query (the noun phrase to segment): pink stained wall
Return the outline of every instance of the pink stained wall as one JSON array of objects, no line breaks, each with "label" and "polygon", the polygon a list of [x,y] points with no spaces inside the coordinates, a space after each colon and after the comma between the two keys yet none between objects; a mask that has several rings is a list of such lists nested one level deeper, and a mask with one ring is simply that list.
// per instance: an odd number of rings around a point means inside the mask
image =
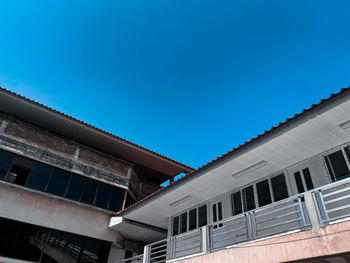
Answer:
[{"label": "pink stained wall", "polygon": [[223,250],[216,252],[183,260],[175,261],[179,263],[261,263],[284,262],[336,254],[350,251],[350,221],[330,225],[323,229],[321,228],[316,231],[312,230],[299,232],[255,242],[236,247]]}]

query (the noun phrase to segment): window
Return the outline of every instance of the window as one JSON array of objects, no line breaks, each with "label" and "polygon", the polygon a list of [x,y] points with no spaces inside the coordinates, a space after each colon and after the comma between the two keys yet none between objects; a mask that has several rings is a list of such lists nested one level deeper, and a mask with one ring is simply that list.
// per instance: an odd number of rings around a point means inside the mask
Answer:
[{"label": "window", "polygon": [[66,197],[73,200],[79,201],[80,199],[80,198],[84,184],[84,177],[76,175],[72,175],[69,185],[69,188]]},{"label": "window", "polygon": [[305,191],[304,188],[301,177],[301,175],[300,171],[298,171],[294,173],[294,175],[298,191],[298,193],[303,193]]},{"label": "window", "polygon": [[92,180],[90,179],[84,178],[85,180],[85,182],[82,195],[81,197],[81,201],[88,204],[93,204],[94,202],[95,195],[97,186],[97,181]]},{"label": "window", "polygon": [[67,183],[71,175],[70,173],[60,169],[58,169],[54,168],[47,188],[47,192],[55,195],[62,196],[64,195],[67,185]]},{"label": "window", "polygon": [[180,216],[180,233],[183,233],[187,231],[187,212],[183,213]]},{"label": "window", "polygon": [[0,149],[0,179],[3,180],[5,179],[6,175],[9,170],[13,160],[14,156],[14,155],[5,151],[1,151]]},{"label": "window", "polygon": [[242,213],[242,204],[241,193],[239,190],[238,192],[231,194],[231,198],[232,214],[233,216]]},{"label": "window", "polygon": [[342,151],[340,150],[326,156],[325,157],[325,162],[332,180],[333,181],[341,180],[342,179],[347,178],[350,174],[349,168],[348,167],[344,156]]},{"label": "window", "polygon": [[307,189],[307,190],[311,190],[315,188],[314,187],[311,176],[310,172],[308,168],[306,168],[302,170],[304,177],[305,182]]},{"label": "window", "polygon": [[271,179],[272,189],[275,201],[279,201],[288,197],[289,196],[285,179],[284,175],[283,173],[279,175],[272,178]]},{"label": "window", "polygon": [[192,230],[197,228],[197,210],[196,208],[189,211],[189,230]]},{"label": "window", "polygon": [[35,163],[27,181],[26,184],[27,187],[42,191],[45,191],[49,178],[50,175],[52,171],[52,167],[49,166],[41,163]]},{"label": "window", "polygon": [[179,233],[179,216],[177,216],[173,218],[173,236],[180,234]]},{"label": "window", "polygon": [[113,187],[111,193],[111,197],[109,203],[109,210],[115,211],[119,211],[121,209],[123,200],[124,198],[124,190],[123,190],[119,188]]},{"label": "window", "polygon": [[265,180],[260,182],[256,184],[257,192],[259,207],[269,204],[272,202],[271,197],[269,184],[268,179]]},{"label": "window", "polygon": [[249,186],[243,189],[242,190],[243,199],[243,203],[244,211],[251,211],[249,210],[255,209],[255,202],[253,186]]},{"label": "window", "polygon": [[198,208],[199,219],[198,217],[198,223],[199,227],[201,227],[207,225],[207,207],[208,206],[204,205]]},{"label": "window", "polygon": [[96,197],[95,206],[106,209],[108,207],[108,203],[110,198],[112,187],[112,186],[103,183],[99,183],[98,192]]}]

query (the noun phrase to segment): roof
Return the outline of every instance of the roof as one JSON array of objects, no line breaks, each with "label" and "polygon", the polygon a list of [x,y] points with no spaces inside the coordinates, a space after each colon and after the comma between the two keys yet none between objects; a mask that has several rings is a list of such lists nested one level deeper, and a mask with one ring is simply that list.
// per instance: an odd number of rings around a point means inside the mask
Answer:
[{"label": "roof", "polygon": [[348,91],[350,91],[350,87],[341,89],[338,93],[333,93],[327,98],[322,100],[316,104],[312,104],[310,108],[305,109],[301,112],[296,114],[292,117],[286,119],[286,120],[271,128],[243,143],[213,160],[209,162],[187,174],[183,177],[165,187],[158,190],[142,199],[136,203],[116,213],[119,216],[125,214],[125,212],[136,208],[141,205],[146,201],[149,201],[155,198],[159,195],[166,192],[172,188],[178,185],[183,183],[190,178],[197,175],[207,169],[217,164],[218,162],[226,159],[233,155],[233,154],[265,137],[275,131],[280,129],[288,124],[294,120],[298,119],[302,117],[307,113],[321,106],[327,102],[333,100]]},{"label": "roof", "polygon": [[[0,87],[0,111],[18,119],[48,130],[65,137],[72,138],[76,141],[85,145],[90,146],[101,151],[134,163],[139,163],[144,166],[172,177],[182,172],[187,173],[193,171],[193,168],[181,163],[134,143],[82,121],[25,97],[6,89]],[[100,143],[103,141],[105,142],[105,147]],[[113,142],[113,145],[107,146]]]}]

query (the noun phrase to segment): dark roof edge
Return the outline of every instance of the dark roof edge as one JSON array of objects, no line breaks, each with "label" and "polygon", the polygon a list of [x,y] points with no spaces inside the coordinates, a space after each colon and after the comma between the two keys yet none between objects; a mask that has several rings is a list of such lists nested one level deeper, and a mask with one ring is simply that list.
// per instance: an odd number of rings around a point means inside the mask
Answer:
[{"label": "dark roof edge", "polygon": [[316,104],[312,104],[310,108],[305,109],[300,113],[295,114],[293,117],[288,118],[283,122],[281,122],[277,125],[272,127],[271,129],[267,130],[260,134],[243,143],[213,160],[205,164],[193,171],[189,173],[185,176],[170,184],[165,187],[158,190],[147,196],[141,200],[130,206],[121,211],[117,212],[116,215],[125,215],[132,210],[136,209],[139,205],[143,205],[152,200],[161,194],[164,194],[168,191],[175,187],[178,187],[200,173],[205,171],[217,165],[233,155],[233,154],[254,143],[259,142],[262,138],[266,138],[266,136],[271,135],[293,121],[298,120],[303,117],[308,113],[322,106],[326,103],[331,101],[348,91],[350,92],[350,87],[341,89],[338,93],[333,93],[327,98],[322,100]]},{"label": "dark roof edge", "polygon": [[54,109],[40,103],[28,98],[14,92],[6,89],[0,86],[0,92],[3,92],[8,94],[8,95],[17,97],[19,99],[23,100],[28,103],[30,103],[52,113],[68,119],[86,127],[94,130],[105,135],[110,136],[115,139],[120,141],[123,143],[129,144],[131,147],[135,147],[142,151],[148,152],[150,154],[154,155],[158,158],[161,158],[166,160],[167,161],[184,168],[184,170],[191,171],[195,169],[172,159],[153,151],[120,137],[89,124],[85,122],[79,120],[73,117]]}]

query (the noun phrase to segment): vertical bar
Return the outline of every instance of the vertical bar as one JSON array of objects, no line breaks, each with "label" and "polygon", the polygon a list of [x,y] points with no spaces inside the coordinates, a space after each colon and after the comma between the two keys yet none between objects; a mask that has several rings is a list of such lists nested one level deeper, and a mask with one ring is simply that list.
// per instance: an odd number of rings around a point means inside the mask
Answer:
[{"label": "vertical bar", "polygon": [[149,260],[150,254],[150,246],[148,245],[144,247],[144,252],[143,263],[148,263],[151,261]]},{"label": "vertical bar", "polygon": [[257,226],[255,212],[254,210],[252,213],[253,224],[254,228],[253,227],[254,231],[252,233],[252,237],[256,237],[258,236],[257,231]]},{"label": "vertical bar", "polygon": [[304,214],[303,207],[301,201],[301,197],[298,197],[299,208],[302,216],[303,222],[303,226],[302,226],[303,228],[306,224],[305,215]]},{"label": "vertical bar", "polygon": [[321,190],[318,191],[318,192],[320,199],[322,207],[323,210],[326,218],[325,219],[324,221],[322,218],[322,223],[328,223],[329,219],[328,213],[324,202],[323,195]]}]

